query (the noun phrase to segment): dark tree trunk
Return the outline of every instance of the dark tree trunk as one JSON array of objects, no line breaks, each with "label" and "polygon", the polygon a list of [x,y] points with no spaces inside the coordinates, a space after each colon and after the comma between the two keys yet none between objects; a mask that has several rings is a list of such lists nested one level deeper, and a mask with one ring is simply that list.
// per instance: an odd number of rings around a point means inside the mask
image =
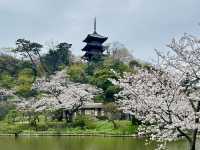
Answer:
[{"label": "dark tree trunk", "polygon": [[60,123],[63,119],[63,113],[64,112],[61,111],[57,112],[56,117],[56,118]]},{"label": "dark tree trunk", "polygon": [[73,120],[73,113],[69,113],[69,116],[68,121],[71,123]]},{"label": "dark tree trunk", "polygon": [[[197,128],[193,130],[192,139],[192,141],[190,143],[190,150],[195,150],[196,148],[196,142],[198,130],[198,128]],[[197,106],[195,110],[197,112],[199,112],[200,110],[200,103],[198,100]],[[199,123],[199,118],[196,118],[195,121],[195,123]]]},{"label": "dark tree trunk", "polygon": [[191,142],[193,143],[190,143],[190,150],[195,150],[195,142]]},{"label": "dark tree trunk", "polygon": [[66,124],[67,123],[71,123],[73,120],[73,113],[67,110],[68,111],[64,111],[65,115]]},{"label": "dark tree trunk", "polygon": [[36,66],[34,66],[32,67],[33,75],[33,84],[36,80],[37,76],[37,71]]},{"label": "dark tree trunk", "polygon": [[192,137],[192,141],[190,143],[190,150],[196,150],[196,141],[197,137],[198,129],[194,129]]},{"label": "dark tree trunk", "polygon": [[115,129],[119,128],[118,127],[115,121],[113,120],[110,121],[113,123],[114,130]]}]

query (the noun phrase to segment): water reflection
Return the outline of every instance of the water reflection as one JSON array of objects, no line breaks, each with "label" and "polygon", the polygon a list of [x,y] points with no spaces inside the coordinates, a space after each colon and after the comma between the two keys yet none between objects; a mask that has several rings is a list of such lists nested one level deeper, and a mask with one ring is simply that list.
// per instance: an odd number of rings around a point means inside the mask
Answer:
[{"label": "water reflection", "polygon": [[[130,138],[108,137],[77,137],[52,137],[48,136],[50,137],[19,137],[16,139],[13,137],[0,137],[0,149],[5,150],[153,150],[155,147],[156,143],[151,143],[150,145],[146,146],[145,145],[145,140],[143,139]],[[168,144],[169,150],[187,150],[187,143],[183,140],[181,141],[173,142]]]}]

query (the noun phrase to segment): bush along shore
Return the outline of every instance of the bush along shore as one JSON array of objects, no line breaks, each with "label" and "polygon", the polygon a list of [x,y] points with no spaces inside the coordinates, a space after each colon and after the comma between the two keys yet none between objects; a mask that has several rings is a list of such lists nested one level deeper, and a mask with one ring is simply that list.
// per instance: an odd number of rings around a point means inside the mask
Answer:
[{"label": "bush along shore", "polygon": [[71,123],[67,123],[64,121],[46,121],[44,116],[39,116],[38,120],[35,123],[26,121],[8,121],[8,119],[6,119],[0,122],[0,134],[1,136],[5,135],[16,136],[135,136],[137,132],[137,125],[132,125],[134,124],[130,121],[124,120],[115,121],[115,125],[114,126],[112,121],[104,120],[100,120],[87,116],[74,118],[76,119]]}]

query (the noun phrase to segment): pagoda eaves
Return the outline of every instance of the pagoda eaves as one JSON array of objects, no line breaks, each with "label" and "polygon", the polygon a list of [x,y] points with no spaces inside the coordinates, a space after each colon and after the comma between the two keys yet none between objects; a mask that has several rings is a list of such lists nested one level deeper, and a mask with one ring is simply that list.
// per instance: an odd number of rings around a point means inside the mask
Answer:
[{"label": "pagoda eaves", "polygon": [[83,57],[86,60],[90,62],[90,61],[99,59],[103,56],[105,55],[103,53],[105,49],[103,45],[103,44],[108,38],[109,37],[105,37],[101,35],[96,32],[96,19],[95,17],[94,28],[94,32],[92,34],[88,34],[86,38],[82,41],[86,43],[85,47],[81,50],[84,51],[85,51],[85,53]]},{"label": "pagoda eaves", "polygon": [[108,38],[109,37],[105,37],[97,33],[92,33],[94,34],[88,34],[86,38],[84,38],[86,39],[82,41],[88,43],[89,42],[98,40],[98,41],[102,43],[106,41]]}]

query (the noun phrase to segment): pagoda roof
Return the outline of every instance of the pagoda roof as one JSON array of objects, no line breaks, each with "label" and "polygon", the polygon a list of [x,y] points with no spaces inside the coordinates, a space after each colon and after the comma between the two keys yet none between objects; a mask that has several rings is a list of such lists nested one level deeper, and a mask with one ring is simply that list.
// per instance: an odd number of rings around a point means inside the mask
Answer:
[{"label": "pagoda roof", "polygon": [[95,32],[91,34],[88,34],[86,38],[84,38],[86,39],[82,41],[87,43],[93,41],[98,41],[102,43],[106,41],[108,38],[109,37],[105,37],[101,35],[96,32]]},{"label": "pagoda roof", "polygon": [[88,44],[81,50],[84,51],[89,51],[91,49],[96,49],[102,51],[103,51],[103,46],[101,45],[92,45]]}]

